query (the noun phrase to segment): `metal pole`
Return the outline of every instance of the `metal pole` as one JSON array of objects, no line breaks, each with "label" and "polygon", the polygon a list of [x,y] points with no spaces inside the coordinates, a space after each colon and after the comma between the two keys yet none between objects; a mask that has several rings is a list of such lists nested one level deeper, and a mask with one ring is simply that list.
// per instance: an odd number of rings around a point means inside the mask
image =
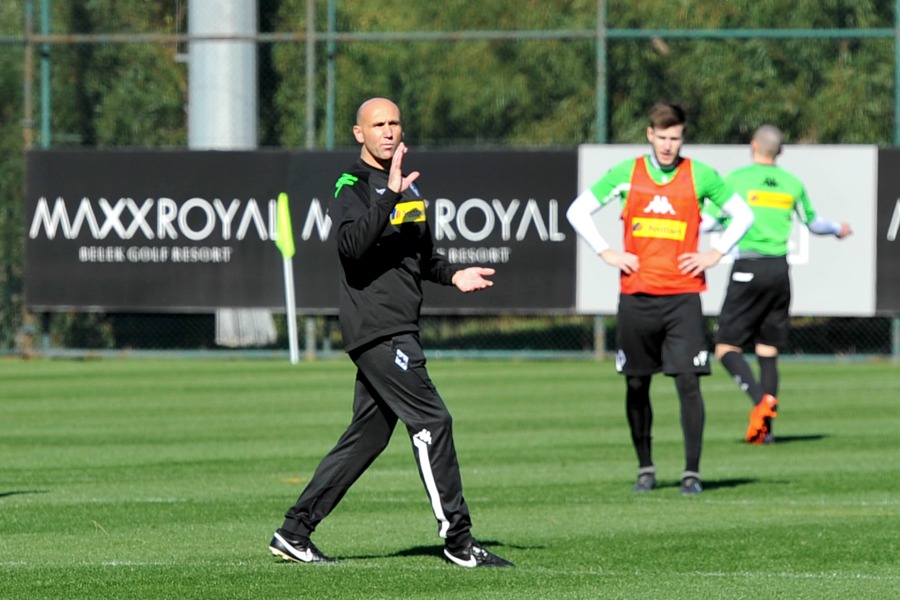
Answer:
[{"label": "metal pole", "polygon": [[331,335],[332,325],[327,315],[323,319],[323,334],[322,351],[323,355],[327,357],[331,355],[333,350],[331,340]]},{"label": "metal pole", "polygon": [[[52,145],[51,140],[51,102],[50,61],[50,45],[44,42],[41,46],[40,72],[41,74],[41,147],[48,148]],[[47,36],[50,32],[50,0],[41,0],[41,33]]]},{"label": "metal pole", "polygon": [[595,359],[600,360],[606,358],[606,334],[605,317],[602,315],[594,315],[594,353]]},{"label": "metal pole", "polygon": [[[33,0],[26,0],[25,9],[24,34],[24,45],[23,86],[23,147],[26,152],[33,147],[34,125],[32,108],[33,80],[33,44],[32,40],[33,30]],[[23,338],[21,350],[27,357],[34,349],[34,341],[37,335],[42,333],[40,329],[41,323],[35,320],[34,315],[23,305],[22,310],[23,332],[27,333]]]},{"label": "metal pole", "polygon": [[[334,148],[335,126],[335,93],[336,67],[335,63],[336,57],[336,44],[333,37],[329,37],[327,44],[326,97],[326,134],[325,147],[330,150]],[[337,0],[328,0],[327,27],[328,34],[334,34],[336,27],[336,8]]]},{"label": "metal pole", "polygon": [[607,109],[607,41],[608,41],[606,15],[607,9],[605,0],[598,0],[596,35],[596,89],[595,93],[597,142],[604,143],[608,142],[607,124],[608,120]]},{"label": "metal pole", "polygon": [[306,7],[306,109],[306,148],[313,148],[315,139],[315,17],[315,0],[307,0]]},{"label": "metal pole", "polygon": [[[258,144],[257,61],[257,44],[252,40],[258,29],[256,4],[241,0],[190,0],[188,19],[189,33],[197,39],[190,40],[188,74],[188,147],[193,150],[255,150]],[[201,40],[204,35],[235,35],[231,40]]]},{"label": "metal pole", "polygon": [[900,316],[894,316],[892,320],[892,327],[893,331],[892,342],[892,357],[895,362],[900,362]]},{"label": "metal pole", "polygon": [[33,0],[27,0],[25,7],[25,21],[24,25],[25,41],[25,51],[23,71],[23,140],[25,151],[29,150],[33,146],[34,126],[32,106],[33,82],[33,45],[32,41],[33,29]]},{"label": "metal pole", "polygon": [[316,360],[316,325],[314,317],[308,316],[305,322],[305,349],[304,356],[307,361]]}]

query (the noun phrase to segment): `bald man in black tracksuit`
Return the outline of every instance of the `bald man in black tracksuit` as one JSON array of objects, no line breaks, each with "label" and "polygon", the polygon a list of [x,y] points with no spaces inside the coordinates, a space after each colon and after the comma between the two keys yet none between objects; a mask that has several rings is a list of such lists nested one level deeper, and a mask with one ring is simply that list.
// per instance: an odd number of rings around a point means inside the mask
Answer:
[{"label": "bald man in black tracksuit", "polygon": [[452,433],[452,418],[427,373],[425,357],[418,337],[423,279],[469,292],[490,287],[493,269],[477,267],[456,268],[434,250],[424,202],[415,185],[418,173],[402,174],[402,159],[408,148],[403,144],[399,108],[388,99],[374,98],[360,106],[353,134],[362,146],[360,159],[338,179],[330,214],[335,225],[341,267],[340,318],[344,347],[357,368],[352,421],[334,448],[325,457],[269,545],[273,554],[297,562],[331,562],[310,540],[310,535],[387,445],[398,419],[404,423],[412,441],[414,455],[445,545],[444,556],[453,563],[465,567],[512,566],[489,551],[472,537],[470,514],[464,498]]}]

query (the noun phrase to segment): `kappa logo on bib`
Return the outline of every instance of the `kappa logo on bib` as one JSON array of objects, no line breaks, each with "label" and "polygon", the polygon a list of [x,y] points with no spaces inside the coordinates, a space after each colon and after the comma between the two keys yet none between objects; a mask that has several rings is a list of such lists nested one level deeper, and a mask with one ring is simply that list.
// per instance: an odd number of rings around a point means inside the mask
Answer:
[{"label": "kappa logo on bib", "polygon": [[669,214],[673,215],[676,214],[669,200],[666,196],[655,195],[653,199],[648,206],[644,209],[643,213],[664,214]]}]

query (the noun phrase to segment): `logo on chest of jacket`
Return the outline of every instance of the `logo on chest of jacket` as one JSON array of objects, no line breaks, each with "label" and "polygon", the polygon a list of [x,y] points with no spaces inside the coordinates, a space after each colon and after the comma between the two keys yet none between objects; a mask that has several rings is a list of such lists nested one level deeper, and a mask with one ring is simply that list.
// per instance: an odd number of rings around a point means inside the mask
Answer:
[{"label": "logo on chest of jacket", "polygon": [[391,224],[397,226],[407,223],[417,223],[426,221],[425,204],[423,200],[414,200],[397,203],[392,211],[390,219]]}]

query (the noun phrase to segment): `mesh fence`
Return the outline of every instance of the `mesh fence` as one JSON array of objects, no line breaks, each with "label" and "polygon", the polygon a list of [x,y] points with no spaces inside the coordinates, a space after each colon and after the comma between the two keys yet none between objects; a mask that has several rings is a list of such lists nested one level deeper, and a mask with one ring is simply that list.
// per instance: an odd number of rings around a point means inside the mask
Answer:
[{"label": "mesh fence", "polygon": [[[453,357],[480,356],[511,357],[606,357],[615,353],[616,320],[614,316],[562,315],[530,315],[446,316],[428,315],[422,318],[420,335],[430,355]],[[42,316],[30,331],[26,346],[37,354],[72,351],[76,353],[110,352],[235,350],[217,343],[215,314],[137,314],[53,313]],[[896,320],[888,317],[858,318],[836,317],[794,317],[784,355],[817,356],[835,355],[849,357],[891,356],[895,354],[898,334]],[[331,315],[300,315],[297,319],[300,352],[307,358],[327,358],[344,352],[337,316]],[[284,314],[271,314],[276,336],[272,343],[242,348],[246,351],[284,352],[289,346],[288,324]],[[712,351],[717,319],[707,318],[708,344]]]},{"label": "mesh fence", "polygon": [[[173,38],[154,40],[152,34],[185,34],[187,2],[154,3],[97,2],[54,3],[51,34],[121,33],[144,37],[136,41],[74,41],[24,49],[20,41],[25,10],[21,2],[3,4],[0,34],[16,42],[0,45],[0,81],[4,82],[0,105],[0,352],[225,350],[217,341],[215,314],[118,314],[75,312],[31,315],[24,310],[22,261],[24,148],[32,145],[102,147],[185,147],[187,143],[187,42]],[[413,105],[408,130],[421,146],[507,145],[570,146],[595,140],[594,43],[575,35],[568,39],[455,40],[405,42],[416,51],[403,53],[392,41],[343,42],[338,51],[320,49],[315,59],[314,108],[306,105],[304,74],[307,46],[288,34],[305,30],[303,2],[261,1],[260,31],[283,33],[285,41],[259,42],[259,146],[288,148],[308,145],[343,147],[354,145],[349,128],[332,126],[351,122],[358,99],[385,89],[402,89],[404,107]],[[613,316],[542,315],[426,316],[422,322],[422,340],[433,353],[598,356],[614,351],[616,321]],[[785,353],[799,355],[892,355],[900,345],[895,318],[833,318],[796,316]],[[496,83],[506,91],[491,98],[489,112],[474,104],[476,98],[456,99],[447,94],[459,84],[450,73],[454,61],[466,64],[462,77],[473,77],[473,68],[495,69],[515,63],[508,82]],[[340,332],[335,315],[302,315],[297,322],[306,355],[325,356],[342,352]],[[533,2],[534,11],[517,11],[523,22],[507,22],[508,27],[533,28],[535,19],[545,26],[591,30],[596,24],[596,6],[584,3],[565,16]],[[530,99],[558,107],[559,117],[553,126],[524,125],[511,133],[500,129],[512,116],[513,99]],[[629,87],[636,84],[620,73],[609,88],[614,103],[638,103],[641,116],[647,103]],[[269,316],[276,333],[274,342],[251,349],[278,351],[287,348],[288,328],[283,314]],[[611,44],[611,52],[623,56],[650,52],[632,40]],[[337,70],[334,113],[328,116],[326,74],[331,67]],[[338,14],[338,29],[363,31],[372,24],[354,22],[350,11]],[[52,128],[42,131],[39,121],[43,93],[52,109]],[[620,129],[618,140],[628,139],[631,117],[613,116],[610,124]],[[739,59],[743,50],[758,52],[752,44],[732,41],[726,47]],[[42,59],[49,57],[48,88],[42,87]],[[841,47],[842,41],[819,40],[803,44]],[[433,27],[452,29],[437,10]],[[787,53],[800,42],[771,42]],[[558,73],[567,72],[572,87],[560,87]],[[325,2],[317,2],[319,24],[325,22]],[[378,64],[397,64],[395,71],[375,72]],[[888,56],[890,41],[872,43]],[[450,124],[449,131],[437,132],[431,122]],[[312,137],[307,124],[310,113],[317,126]],[[708,320],[711,341],[716,319]],[[889,91],[881,101],[890,109]],[[436,98],[427,106],[423,98]]]}]

